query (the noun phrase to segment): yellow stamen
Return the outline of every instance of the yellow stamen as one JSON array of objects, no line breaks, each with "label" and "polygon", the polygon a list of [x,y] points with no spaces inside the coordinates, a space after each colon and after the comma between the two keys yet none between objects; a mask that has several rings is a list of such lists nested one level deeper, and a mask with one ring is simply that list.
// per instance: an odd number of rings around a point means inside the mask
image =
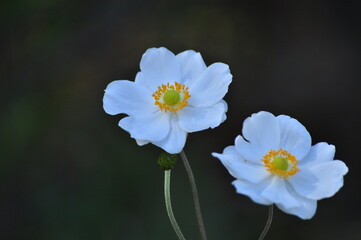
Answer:
[{"label": "yellow stamen", "polygon": [[[155,105],[157,105],[158,106],[160,110],[167,112],[168,111],[175,112],[183,108],[188,105],[188,100],[191,96],[189,93],[188,88],[183,84],[181,84],[177,82],[176,82],[172,85],[169,83],[158,86],[158,90],[152,94],[152,95],[155,100]],[[179,95],[179,99],[178,100],[178,96],[174,99],[170,99],[169,97],[171,94],[173,98],[176,94],[177,96],[176,91]]]},{"label": "yellow stamen", "polygon": [[287,151],[280,148],[278,151],[276,151],[272,149],[265,155],[263,157],[261,161],[263,162],[265,167],[267,171],[271,172],[271,173],[280,177],[287,178],[293,175],[299,171],[300,170],[296,167],[298,162],[295,156],[292,155]]}]

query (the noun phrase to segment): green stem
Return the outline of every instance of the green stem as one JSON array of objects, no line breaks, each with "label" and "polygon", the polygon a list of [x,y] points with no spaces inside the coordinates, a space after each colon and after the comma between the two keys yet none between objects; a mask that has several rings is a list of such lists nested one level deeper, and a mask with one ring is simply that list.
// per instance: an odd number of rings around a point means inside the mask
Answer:
[{"label": "green stem", "polygon": [[269,229],[272,222],[273,216],[273,204],[269,205],[269,207],[268,218],[265,226],[258,240],[263,240],[267,233]]},{"label": "green stem", "polygon": [[173,227],[173,228],[177,235],[179,239],[180,240],[185,240],[185,239],[180,229],[174,216],[171,203],[170,192],[170,182],[171,170],[165,170],[164,181],[164,190],[165,198],[166,208],[168,215],[170,221]]},{"label": "green stem", "polygon": [[186,169],[189,179],[191,186],[196,215],[197,220],[201,237],[202,240],[207,240],[206,233],[202,217],[201,210],[200,206],[199,201],[198,193],[194,177],[189,163],[184,151],[182,150],[180,154]]}]

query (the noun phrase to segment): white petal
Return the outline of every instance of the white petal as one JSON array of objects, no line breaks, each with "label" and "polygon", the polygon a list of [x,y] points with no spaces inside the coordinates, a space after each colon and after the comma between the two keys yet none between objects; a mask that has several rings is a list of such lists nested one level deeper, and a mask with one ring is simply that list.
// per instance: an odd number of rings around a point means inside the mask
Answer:
[{"label": "white petal", "polygon": [[137,144],[140,146],[141,146],[145,145],[149,143],[149,141],[142,140],[136,139],[135,139]]},{"label": "white petal", "polygon": [[132,138],[136,139],[140,139],[144,141],[160,141],[166,137],[170,130],[170,122],[169,115],[159,111],[150,114],[142,116],[137,115],[123,118],[119,123],[119,126],[130,133]]},{"label": "white petal", "polygon": [[334,159],[335,151],[335,146],[333,145],[328,144],[324,142],[320,142],[322,143],[317,143],[316,145],[312,146],[308,154],[304,158],[299,161],[299,166],[305,166],[314,165],[318,163],[329,161],[331,161]]},{"label": "white petal", "polygon": [[168,134],[165,138],[160,141],[153,141],[152,143],[168,152],[168,153],[175,154],[180,153],[184,147],[186,141],[187,133],[186,131],[179,127],[177,120],[175,115],[172,115],[171,120],[171,128]]},{"label": "white petal", "polygon": [[248,142],[241,136],[237,136],[235,140],[235,145],[236,149],[242,156],[245,160],[250,161],[255,164],[264,166],[264,164],[261,160],[265,154],[264,151],[260,151],[257,147],[257,144],[253,144],[249,142]]},{"label": "white petal", "polygon": [[279,147],[287,151],[296,157],[296,159],[302,159],[309,151],[311,147],[311,136],[303,125],[295,119],[288,116],[283,115],[279,115],[277,118],[280,128],[280,143]]},{"label": "white petal", "polygon": [[294,190],[300,195],[307,198],[316,188],[316,184],[318,180],[318,179],[312,172],[307,169],[300,168],[300,171],[298,172],[294,175],[289,177],[288,181]]},{"label": "white petal", "polygon": [[149,90],[149,89],[150,89],[154,86],[152,85],[154,84],[150,85],[149,84],[146,80],[145,76],[143,75],[145,74],[140,71],[136,74],[135,81],[135,83],[139,85],[141,85],[146,88],[148,89],[151,94],[152,94],[154,93]]},{"label": "white petal", "polygon": [[151,94],[147,89],[133,82],[125,80],[118,80],[110,83],[105,90],[105,93],[103,99],[103,107],[106,113],[113,115],[117,114],[124,113],[129,115],[144,111],[152,111],[157,107],[153,102]]},{"label": "white petal", "polygon": [[186,106],[186,107],[182,109],[177,113],[179,118],[179,126],[188,132],[194,132],[203,130],[209,128],[214,128],[218,126],[223,122],[224,118],[225,111],[227,110],[226,104],[223,100],[218,103],[210,107],[204,108],[199,108],[190,106]]},{"label": "white petal", "polygon": [[223,100],[219,101],[224,104],[224,109],[225,109],[223,114],[222,117],[221,123],[223,123],[227,118],[226,113],[228,110],[228,104]]},{"label": "white petal", "polygon": [[167,49],[163,47],[159,48],[151,48],[146,51],[143,55],[140,64],[140,68],[143,75],[144,79],[147,83],[147,85],[152,92],[156,91],[157,87],[163,84],[169,83],[173,84],[175,81],[180,82],[181,76],[180,65],[174,54]]},{"label": "white petal", "polygon": [[319,143],[312,147],[310,152],[305,159],[301,161],[299,165],[300,171],[290,178],[289,181],[296,192],[305,197],[310,199],[317,200],[333,196],[343,185],[343,177],[348,171],[347,166],[341,161],[337,160],[333,160],[335,149],[333,145],[329,145],[326,143]]},{"label": "white petal", "polygon": [[261,196],[262,196],[272,202],[282,206],[286,209],[292,208],[301,206],[297,198],[291,194],[288,188],[287,188],[285,180],[282,178],[276,176],[271,178],[271,184],[265,189],[261,192]]},{"label": "white petal", "polygon": [[198,77],[205,71],[207,67],[202,58],[200,53],[196,52],[192,50],[188,50],[183,52],[176,55],[176,57],[180,64],[181,69],[182,83],[186,85],[187,85],[188,81],[193,81]]},{"label": "white petal", "polygon": [[305,197],[312,199],[317,200],[330,197],[334,195],[343,185],[343,176],[348,172],[348,168],[343,162],[338,160],[323,162],[309,168],[310,171],[317,177],[317,181],[315,184],[315,188],[309,193]]},{"label": "white petal", "polygon": [[268,112],[262,111],[257,113],[256,113],[246,119],[243,124],[243,130],[242,128],[243,137],[249,141],[251,145],[244,144],[239,138],[239,142],[236,145],[237,150],[245,157],[250,155],[251,151],[256,159],[245,159],[256,161],[261,160],[264,155],[268,153],[271,149],[278,150],[279,147],[280,133],[279,125],[277,121],[275,116]]},{"label": "white petal", "polygon": [[253,183],[259,183],[271,175],[263,166],[256,165],[250,162],[246,162],[242,157],[236,150],[234,146],[230,146],[224,149],[223,154],[212,153],[213,156],[219,158],[223,164],[232,176],[238,179],[244,180]]},{"label": "white petal", "polygon": [[299,217],[304,220],[311,219],[314,215],[316,211],[317,207],[317,201],[308,199],[301,197],[299,197],[298,200],[300,202],[301,206],[288,209],[285,208],[281,205],[277,204],[278,207],[283,211],[289,214],[291,214]]},{"label": "white petal", "polygon": [[228,90],[228,87],[232,80],[232,76],[229,69],[228,65],[221,63],[214,63],[207,68],[198,78],[193,81],[188,81],[187,84],[191,96],[188,101],[189,101],[189,105],[196,107],[207,107],[211,106],[220,101],[224,97]]},{"label": "white petal", "polygon": [[263,189],[267,186],[268,182],[267,180],[262,182],[258,184],[252,184],[248,182],[241,180],[236,180],[232,182],[232,183],[236,189],[236,192],[240,194],[246,195],[252,199],[255,202],[259,204],[268,205],[273,203],[269,200],[261,196],[260,193]]}]

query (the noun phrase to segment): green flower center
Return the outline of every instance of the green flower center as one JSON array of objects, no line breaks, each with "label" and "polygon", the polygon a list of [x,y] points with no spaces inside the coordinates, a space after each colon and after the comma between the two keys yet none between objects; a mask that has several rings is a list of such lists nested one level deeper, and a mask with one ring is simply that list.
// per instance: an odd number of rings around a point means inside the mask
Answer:
[{"label": "green flower center", "polygon": [[272,162],[272,166],[276,169],[286,171],[288,168],[289,164],[286,158],[279,156],[278,156],[274,158]]},{"label": "green flower center", "polygon": [[261,161],[263,162],[266,169],[268,171],[274,175],[284,178],[287,178],[297,173],[299,170],[297,167],[298,162],[295,156],[291,154],[287,151],[280,148],[278,151],[272,149],[265,155],[264,155]]},{"label": "green flower center", "polygon": [[164,102],[168,105],[171,106],[173,106],[177,104],[180,100],[180,95],[178,91],[174,90],[170,90],[166,91],[163,97]]}]

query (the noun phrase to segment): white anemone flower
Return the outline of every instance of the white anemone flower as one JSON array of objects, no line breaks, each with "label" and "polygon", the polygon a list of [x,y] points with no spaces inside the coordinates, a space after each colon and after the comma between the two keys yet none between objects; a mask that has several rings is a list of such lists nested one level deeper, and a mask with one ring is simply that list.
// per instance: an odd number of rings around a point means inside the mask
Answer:
[{"label": "white anemone flower", "polygon": [[166,48],[149,48],[143,55],[140,64],[140,71],[136,76],[135,81],[119,80],[111,82],[104,91],[103,106],[106,113],[114,115],[123,113],[129,115],[120,120],[119,126],[130,133],[131,137],[135,139],[139,146],[150,142],[171,154],[180,153],[186,142],[187,133],[194,132],[217,127],[226,119],[227,105],[223,98],[227,92],[232,79],[228,65],[221,63],[215,63],[207,67],[200,54],[192,50],[185,51],[175,55]]},{"label": "white anemone flower", "polygon": [[311,146],[311,137],[303,125],[295,119],[284,115],[275,116],[271,113],[262,111],[247,118],[244,122],[242,132],[243,136],[236,137],[234,146],[227,146],[222,154],[212,153],[215,157],[219,158],[232,176],[237,179],[232,182],[238,194],[248,195],[255,203],[266,205],[275,204],[283,211],[304,219],[309,219],[314,216],[317,206],[317,200],[333,196],[343,185],[343,177],[349,170],[341,160],[334,160],[335,147],[324,142]]}]

